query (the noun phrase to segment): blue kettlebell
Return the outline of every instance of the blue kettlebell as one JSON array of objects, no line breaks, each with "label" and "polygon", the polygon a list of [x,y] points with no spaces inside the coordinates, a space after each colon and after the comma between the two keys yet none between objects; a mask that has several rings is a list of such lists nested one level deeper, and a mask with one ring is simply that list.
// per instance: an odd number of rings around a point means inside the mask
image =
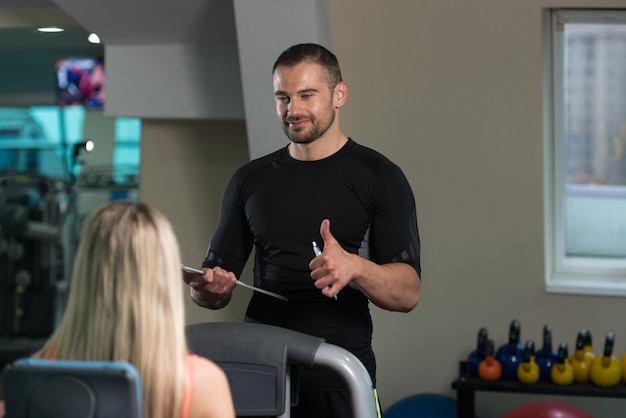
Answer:
[{"label": "blue kettlebell", "polygon": [[502,378],[504,379],[517,380],[517,369],[520,362],[521,362],[525,346],[520,342],[521,330],[521,326],[519,320],[513,320],[510,325],[508,342],[499,347],[496,354],[496,358],[500,363],[502,367]]},{"label": "blue kettlebell", "polygon": [[468,373],[472,376],[478,376],[478,372],[479,366],[481,361],[485,359],[486,347],[487,342],[488,338],[488,333],[487,329],[483,327],[478,332],[476,349],[469,354],[467,362],[467,369]]},{"label": "blue kettlebell", "polygon": [[557,350],[552,348],[552,331],[550,325],[545,325],[543,331],[543,345],[541,349],[537,350],[536,355],[536,361],[540,368],[540,380],[545,381],[551,381],[551,369],[556,362],[557,356]]}]

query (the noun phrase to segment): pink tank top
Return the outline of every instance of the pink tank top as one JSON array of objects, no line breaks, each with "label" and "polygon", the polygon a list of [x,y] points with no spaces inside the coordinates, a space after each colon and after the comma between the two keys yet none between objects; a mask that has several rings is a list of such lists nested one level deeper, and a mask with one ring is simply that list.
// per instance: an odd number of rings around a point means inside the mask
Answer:
[{"label": "pink tank top", "polygon": [[181,413],[180,418],[188,418],[190,402],[191,394],[191,389],[193,384],[196,364],[197,355],[193,354],[189,354],[187,358],[187,368],[188,370],[186,382],[184,389],[182,405],[182,409]]}]

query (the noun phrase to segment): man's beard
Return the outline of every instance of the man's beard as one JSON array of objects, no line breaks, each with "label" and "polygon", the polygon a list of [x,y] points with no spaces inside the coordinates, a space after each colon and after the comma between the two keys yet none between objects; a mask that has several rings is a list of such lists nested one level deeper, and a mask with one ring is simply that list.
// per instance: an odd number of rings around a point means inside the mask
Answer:
[{"label": "man's beard", "polygon": [[[334,121],[336,111],[331,107],[326,123],[322,124],[318,119],[312,119],[313,124],[308,131],[291,131],[288,124],[283,124],[283,129],[290,141],[300,144],[307,144],[311,143],[326,133]],[[292,118],[295,122],[298,118]]]}]

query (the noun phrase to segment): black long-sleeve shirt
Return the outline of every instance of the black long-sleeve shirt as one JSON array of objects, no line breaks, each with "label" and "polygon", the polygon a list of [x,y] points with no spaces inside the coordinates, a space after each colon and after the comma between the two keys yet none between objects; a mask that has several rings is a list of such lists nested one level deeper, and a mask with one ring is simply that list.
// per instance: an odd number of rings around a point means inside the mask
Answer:
[{"label": "black long-sleeve shirt", "polygon": [[[314,285],[308,265],[313,257],[312,240],[323,246],[319,230],[323,219],[330,219],[330,232],[346,251],[361,255],[377,263],[406,262],[420,274],[420,244],[413,193],[402,171],[384,156],[349,139],[339,151],[324,159],[316,161],[298,161],[289,156],[287,147],[250,162],[239,169],[230,180],[223,197],[218,225],[203,263],[204,268],[219,266],[239,276],[254,246],[255,250],[254,263],[254,285],[287,296],[287,302],[256,293],[252,296],[246,316],[255,321],[280,326],[323,338],[354,353],[364,363],[375,383],[375,358],[371,347],[372,325],[367,298],[357,289],[347,286],[341,290],[337,300],[325,297]],[[310,382],[305,379],[301,385],[304,390],[312,385],[326,390],[338,386],[330,383]]]}]

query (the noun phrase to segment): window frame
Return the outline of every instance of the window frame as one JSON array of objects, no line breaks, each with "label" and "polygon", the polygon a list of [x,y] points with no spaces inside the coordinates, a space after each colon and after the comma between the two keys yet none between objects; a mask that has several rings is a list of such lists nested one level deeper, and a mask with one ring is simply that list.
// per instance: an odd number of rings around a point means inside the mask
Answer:
[{"label": "window frame", "polygon": [[596,23],[617,22],[626,24],[626,9],[619,10],[613,9],[600,10],[596,9],[549,9],[544,19],[548,41],[544,44],[547,50],[544,55],[545,87],[545,156],[544,161],[545,185],[544,190],[545,208],[545,247],[546,251],[545,270],[546,293],[554,293],[611,296],[626,296],[626,258],[578,257],[567,256],[565,252],[565,227],[566,183],[563,121],[564,123],[563,60],[563,30],[557,29],[566,23]]}]

